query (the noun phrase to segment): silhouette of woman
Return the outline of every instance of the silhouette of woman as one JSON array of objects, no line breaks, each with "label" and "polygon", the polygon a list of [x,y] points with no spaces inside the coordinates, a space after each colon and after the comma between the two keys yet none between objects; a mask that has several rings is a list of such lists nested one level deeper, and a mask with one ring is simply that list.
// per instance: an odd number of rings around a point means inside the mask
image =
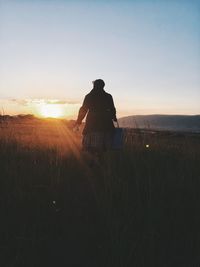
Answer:
[{"label": "silhouette of woman", "polygon": [[79,111],[78,116],[76,123],[76,126],[79,126],[86,115],[87,114],[85,126],[83,130],[83,137],[82,142],[83,150],[93,152],[98,152],[105,151],[111,149],[114,130],[114,126],[113,121],[117,121],[116,116],[116,111],[113,100],[112,96],[106,92],[104,90],[105,83],[102,79],[98,79],[93,82],[93,88],[90,93],[85,96],[82,106]]}]

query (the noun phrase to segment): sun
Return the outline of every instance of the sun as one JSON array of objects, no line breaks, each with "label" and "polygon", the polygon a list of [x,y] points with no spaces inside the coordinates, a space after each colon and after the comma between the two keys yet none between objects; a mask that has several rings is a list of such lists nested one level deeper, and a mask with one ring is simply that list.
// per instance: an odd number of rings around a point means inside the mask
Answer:
[{"label": "sun", "polygon": [[43,104],[40,110],[40,112],[41,116],[47,118],[47,117],[54,118],[59,118],[63,116],[63,111],[61,107],[61,105],[57,104],[45,104],[44,106]]}]

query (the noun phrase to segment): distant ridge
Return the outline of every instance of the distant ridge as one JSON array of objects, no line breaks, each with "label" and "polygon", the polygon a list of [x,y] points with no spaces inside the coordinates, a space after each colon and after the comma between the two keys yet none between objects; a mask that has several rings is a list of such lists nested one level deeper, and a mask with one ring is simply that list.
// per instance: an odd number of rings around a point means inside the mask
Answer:
[{"label": "distant ridge", "polygon": [[118,120],[121,127],[134,128],[138,128],[156,130],[161,130],[178,131],[191,132],[195,132],[200,133],[200,115],[162,115],[157,114],[153,115],[135,115],[131,116],[123,117]]}]

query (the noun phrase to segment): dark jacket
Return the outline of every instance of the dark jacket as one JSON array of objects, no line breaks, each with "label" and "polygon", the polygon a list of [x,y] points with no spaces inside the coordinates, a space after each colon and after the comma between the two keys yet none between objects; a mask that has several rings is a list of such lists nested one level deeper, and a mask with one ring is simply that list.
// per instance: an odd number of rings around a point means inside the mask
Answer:
[{"label": "dark jacket", "polygon": [[77,122],[80,125],[85,116],[87,113],[85,128],[84,126],[83,134],[86,134],[90,132],[112,132],[114,129],[113,120],[116,121],[116,110],[114,105],[112,96],[104,91],[103,89],[92,89],[90,93],[85,96],[83,104],[79,111]]}]

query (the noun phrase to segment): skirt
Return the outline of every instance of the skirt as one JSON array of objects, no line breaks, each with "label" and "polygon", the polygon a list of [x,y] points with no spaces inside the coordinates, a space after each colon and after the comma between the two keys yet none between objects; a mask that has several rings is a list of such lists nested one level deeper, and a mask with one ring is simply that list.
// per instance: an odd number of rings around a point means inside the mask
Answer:
[{"label": "skirt", "polygon": [[93,151],[91,152],[106,151],[112,149],[113,135],[113,133],[111,132],[93,132],[83,135],[82,143],[82,147],[84,151]]}]

